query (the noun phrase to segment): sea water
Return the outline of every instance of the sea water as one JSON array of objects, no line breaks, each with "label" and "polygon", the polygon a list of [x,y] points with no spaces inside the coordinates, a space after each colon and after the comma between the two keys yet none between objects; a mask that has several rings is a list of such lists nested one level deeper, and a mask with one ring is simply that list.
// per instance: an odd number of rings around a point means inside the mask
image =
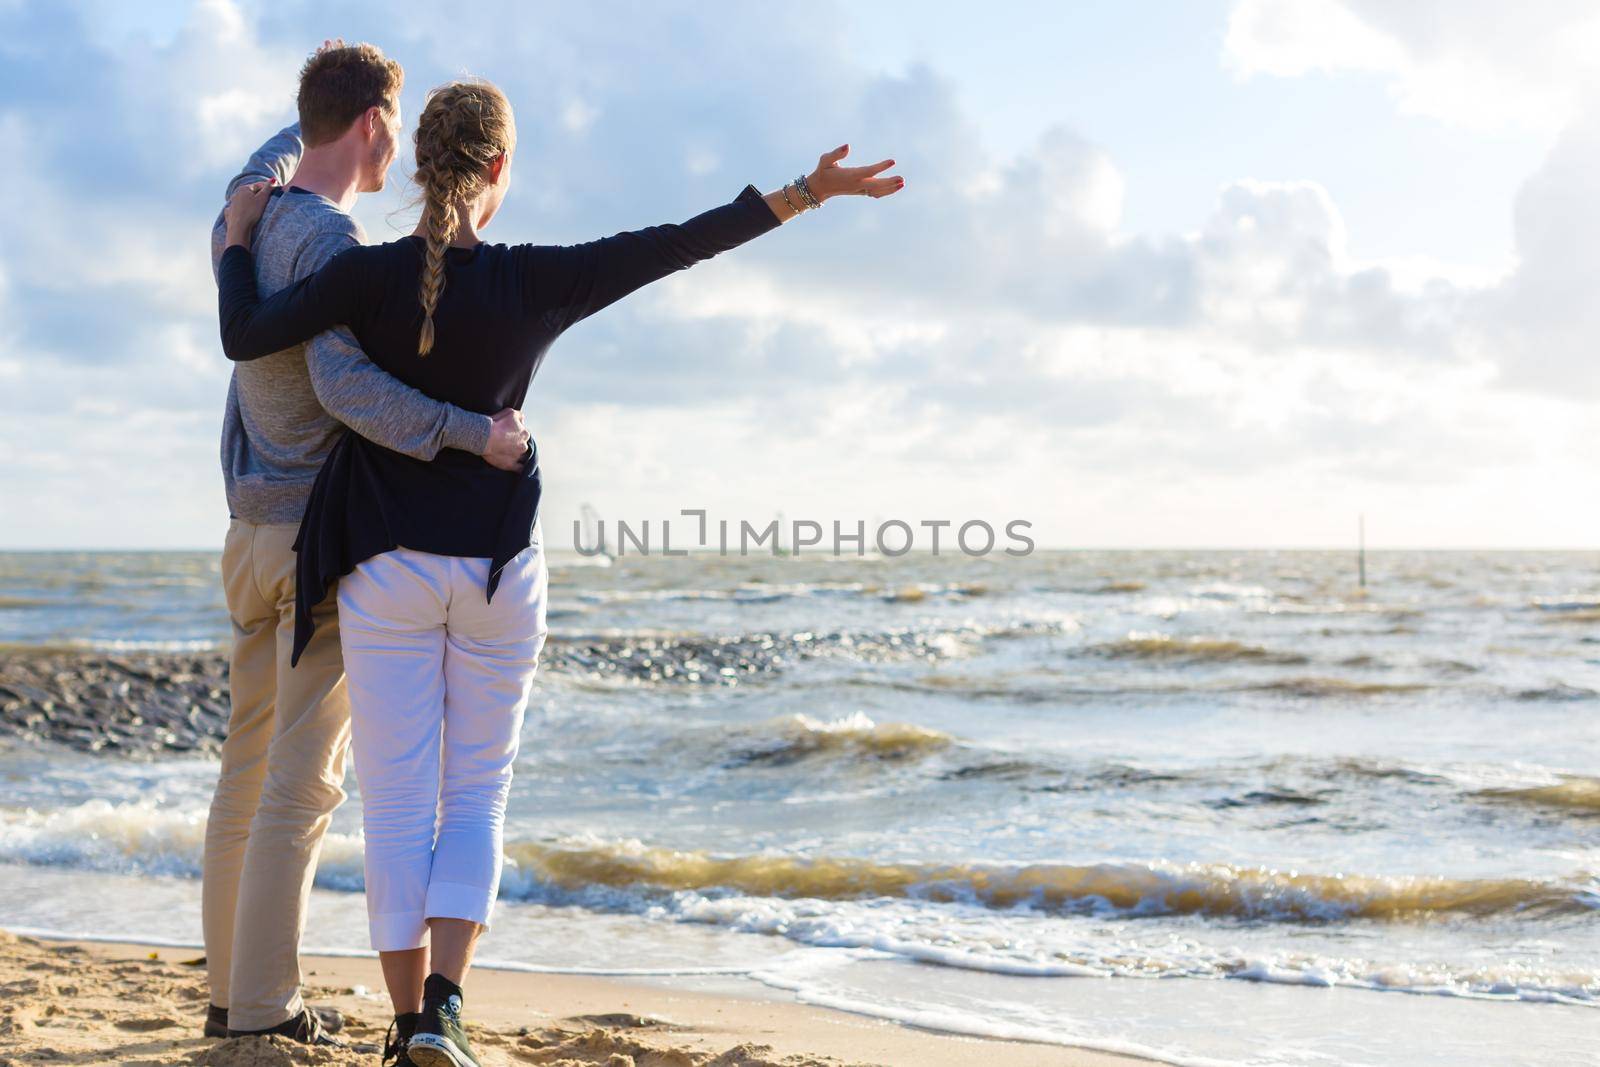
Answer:
[{"label": "sea water", "polygon": [[[537,681],[509,803],[502,898],[480,954],[491,964],[612,974],[802,999],[939,1029],[1146,1052],[1178,1063],[1479,1065],[1592,1063],[1600,1026],[1600,553],[1375,552],[1363,591],[1348,553],[1040,552],[1026,558],[639,558],[601,566],[575,555],[552,557],[551,640],[564,647],[672,646],[676,654],[643,674],[572,656]],[[17,743],[0,752],[0,926],[108,936],[198,941],[198,869],[214,761],[191,757],[143,762]],[[103,651],[226,648],[227,626],[215,554],[0,554],[0,643]],[[307,945],[364,950],[359,793],[352,777],[323,854]],[[715,650],[735,641],[761,669],[722,669]]]}]

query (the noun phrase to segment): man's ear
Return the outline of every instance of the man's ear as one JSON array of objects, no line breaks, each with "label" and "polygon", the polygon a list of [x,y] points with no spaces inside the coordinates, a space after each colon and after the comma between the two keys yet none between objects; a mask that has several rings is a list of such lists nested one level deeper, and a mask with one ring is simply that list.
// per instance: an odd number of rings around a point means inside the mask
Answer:
[{"label": "man's ear", "polygon": [[376,139],[385,127],[384,117],[381,108],[377,106],[368,108],[364,116],[365,122],[364,131],[369,141]]}]

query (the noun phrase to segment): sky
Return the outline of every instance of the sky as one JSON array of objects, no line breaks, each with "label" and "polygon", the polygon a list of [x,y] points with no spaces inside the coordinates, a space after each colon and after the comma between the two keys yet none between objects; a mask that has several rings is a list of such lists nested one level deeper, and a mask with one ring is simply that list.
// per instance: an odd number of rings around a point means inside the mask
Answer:
[{"label": "sky", "polygon": [[324,36],[376,42],[405,66],[407,139],[386,192],[363,198],[355,212],[374,241],[411,230],[409,131],[428,87],[464,73],[493,78],[514,103],[520,139],[511,192],[486,239],[562,244],[697,215],[754,182],[764,192],[814,167],[820,153],[848,141],[851,163],[894,158],[907,188],[886,199],[840,198],[726,254],[648,286],[562,336],[534,382],[526,412],[544,464],[546,536],[559,545],[585,502],[607,519],[657,522],[692,507],[737,520],[1028,522],[1040,546],[1345,546],[1362,514],[1374,547],[1600,546],[1595,434],[1600,407],[1600,198],[1600,7],[1586,0],[1130,0],[1126,3],[947,3],[809,4],[805,16],[736,2],[476,3],[445,20],[436,4],[365,0],[0,2],[0,178],[11,209],[0,216],[0,548],[217,547],[227,523],[217,447],[230,368],[219,348],[207,238],[226,183],[254,147],[292,118],[296,71]]}]

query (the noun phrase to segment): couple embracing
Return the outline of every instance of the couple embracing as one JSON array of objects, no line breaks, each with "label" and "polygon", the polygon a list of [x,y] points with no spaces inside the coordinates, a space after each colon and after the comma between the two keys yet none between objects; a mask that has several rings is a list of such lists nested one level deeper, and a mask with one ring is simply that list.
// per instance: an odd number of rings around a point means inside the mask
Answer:
[{"label": "couple embracing", "polygon": [[424,1067],[476,1064],[462,1020],[463,984],[499,888],[503,819],[522,723],[545,634],[547,571],[539,521],[540,467],[520,413],[532,376],[564,330],[653,281],[749,241],[837,195],[887,196],[904,182],[879,175],[894,162],[843,168],[846,145],[822,155],[814,171],[764,195],[753,185],[684,223],[656,225],[573,245],[487,244],[480,237],[508,194],[517,139],[511,107],[503,92],[484,80],[453,81],[429,92],[414,135],[421,218],[411,235],[373,246],[349,213],[361,193],[381,190],[400,143],[402,68],[373,46],[325,42],[300,72],[299,122],[268,140],[233,180],[212,237],[224,350],[235,363],[223,425],[222,462],[231,518],[221,566],[232,627],[232,711],[206,834],[202,911],[211,997],[209,1035],[276,1034],[310,1044],[336,1043],[337,1014],[302,1002],[298,947],[321,841],[343,792],[345,755],[351,753],[362,798],[368,925],[395,1011],[383,1062]]}]

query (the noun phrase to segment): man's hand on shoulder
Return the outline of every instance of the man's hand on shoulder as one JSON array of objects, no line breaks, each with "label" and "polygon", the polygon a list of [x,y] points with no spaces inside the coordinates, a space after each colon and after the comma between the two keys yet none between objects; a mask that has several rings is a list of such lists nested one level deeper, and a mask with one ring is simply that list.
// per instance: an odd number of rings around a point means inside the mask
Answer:
[{"label": "man's hand on shoulder", "polygon": [[491,418],[491,429],[488,446],[483,455],[486,462],[499,469],[515,472],[522,470],[523,462],[527,458],[530,435],[525,426],[521,411],[506,407]]}]

